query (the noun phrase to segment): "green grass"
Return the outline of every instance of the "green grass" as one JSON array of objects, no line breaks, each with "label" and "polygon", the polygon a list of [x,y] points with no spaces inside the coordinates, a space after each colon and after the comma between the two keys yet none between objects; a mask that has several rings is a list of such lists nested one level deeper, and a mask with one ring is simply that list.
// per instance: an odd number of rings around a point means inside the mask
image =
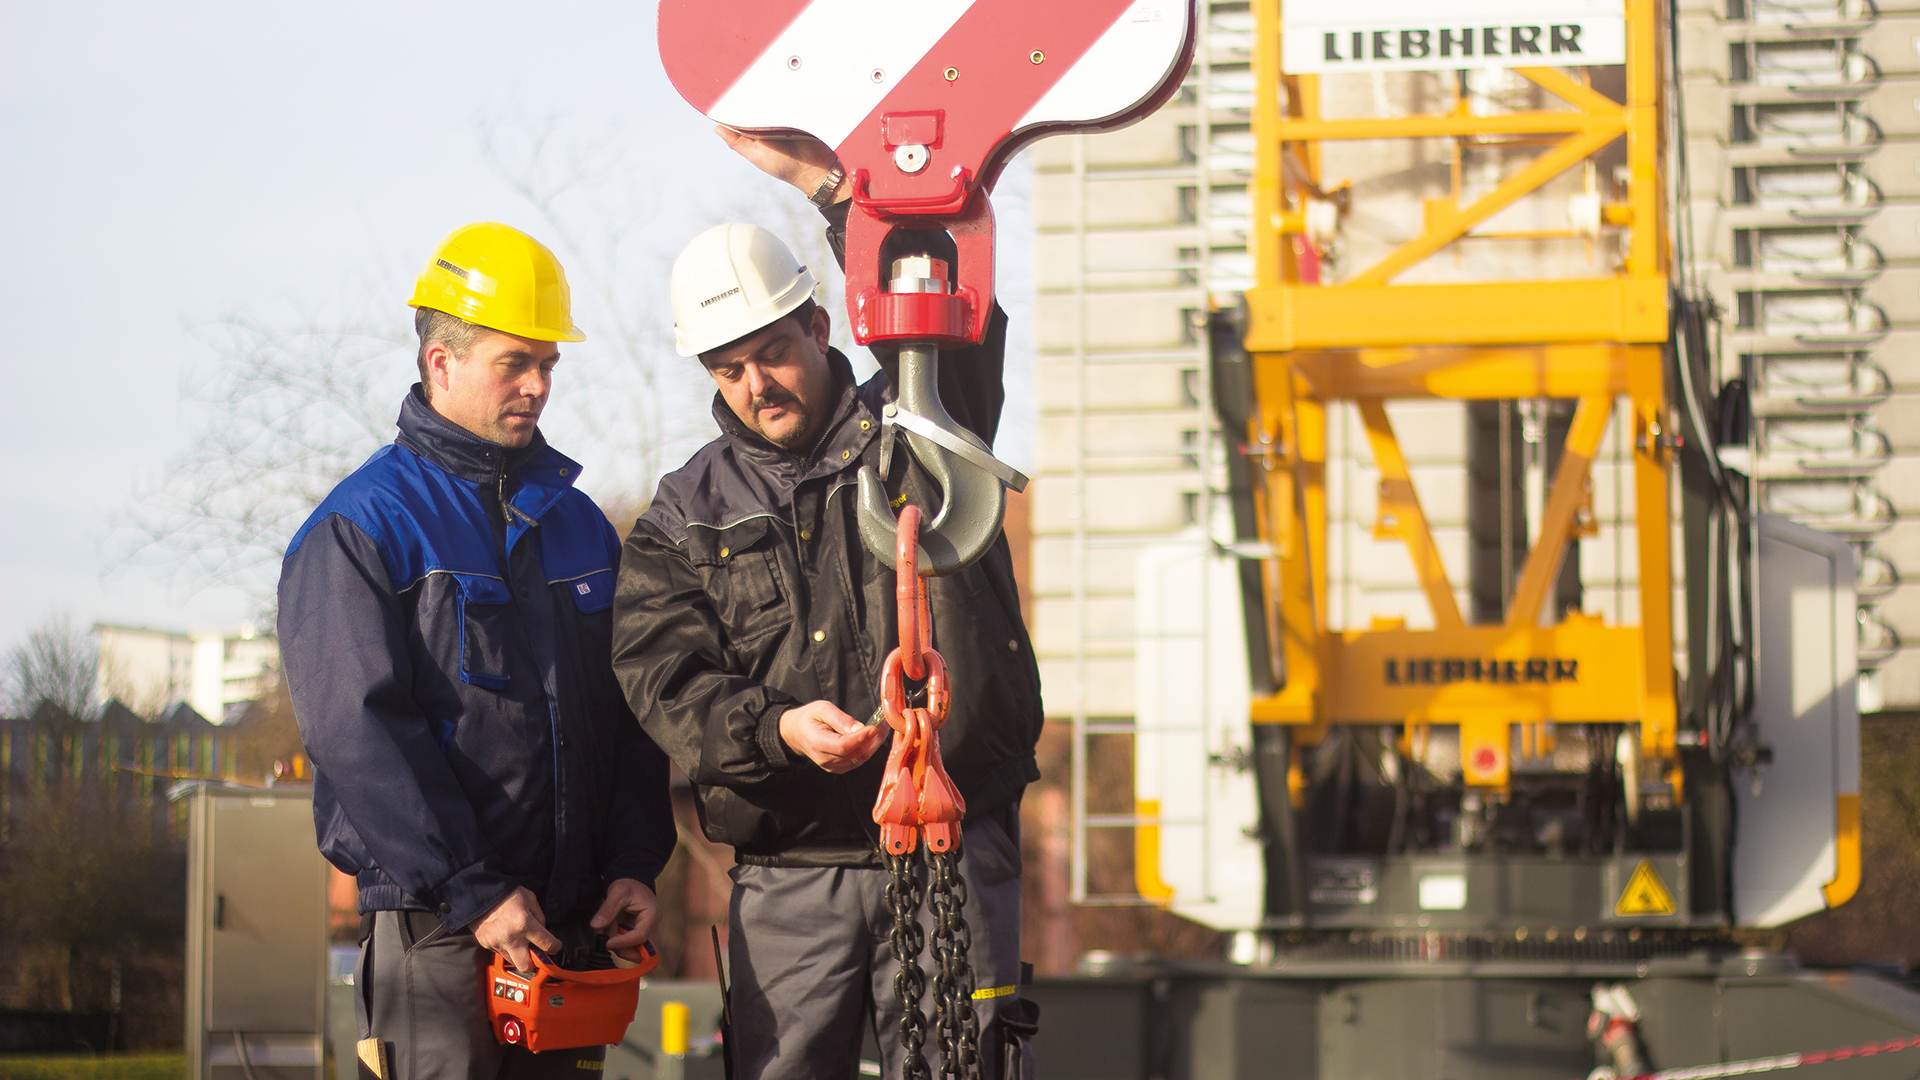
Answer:
[{"label": "green grass", "polygon": [[180,1080],[185,1074],[185,1057],[177,1053],[136,1053],[112,1055],[53,1054],[0,1056],[0,1080]]}]

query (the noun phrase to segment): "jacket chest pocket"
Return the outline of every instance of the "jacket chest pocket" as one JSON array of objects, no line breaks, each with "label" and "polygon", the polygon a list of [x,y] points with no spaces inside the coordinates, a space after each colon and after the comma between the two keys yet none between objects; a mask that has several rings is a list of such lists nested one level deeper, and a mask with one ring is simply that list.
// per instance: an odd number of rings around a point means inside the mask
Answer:
[{"label": "jacket chest pocket", "polygon": [[613,599],[615,571],[609,568],[568,579],[563,584],[573,597],[577,610],[584,615],[600,612],[611,606]]},{"label": "jacket chest pocket", "polygon": [[506,583],[497,578],[485,575],[453,573],[457,585],[456,614],[460,627],[460,677],[463,682],[489,690],[504,690],[508,685],[508,653],[512,624],[510,596]]},{"label": "jacket chest pocket", "polygon": [[768,518],[753,518],[725,529],[691,528],[687,542],[689,559],[701,574],[705,588],[728,632],[735,641],[747,640],[789,621],[775,551],[778,535]]}]

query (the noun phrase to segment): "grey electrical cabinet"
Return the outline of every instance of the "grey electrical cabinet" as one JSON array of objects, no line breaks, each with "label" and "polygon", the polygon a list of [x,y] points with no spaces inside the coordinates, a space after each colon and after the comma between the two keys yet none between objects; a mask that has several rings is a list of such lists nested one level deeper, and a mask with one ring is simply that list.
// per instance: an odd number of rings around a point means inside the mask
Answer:
[{"label": "grey electrical cabinet", "polygon": [[1738,826],[1731,873],[1736,924],[1747,927],[1776,927],[1846,902],[1860,882],[1860,773],[1857,642],[1856,561],[1851,541],[1768,513],[1759,516],[1757,615],[1759,651],[1753,717],[1760,745],[1770,749],[1770,760],[1734,783]]},{"label": "grey electrical cabinet", "polygon": [[258,789],[200,783],[180,793],[190,808],[187,940],[186,1051],[192,1080],[322,1080],[327,953],[327,867],[315,847],[311,791],[304,787]]}]

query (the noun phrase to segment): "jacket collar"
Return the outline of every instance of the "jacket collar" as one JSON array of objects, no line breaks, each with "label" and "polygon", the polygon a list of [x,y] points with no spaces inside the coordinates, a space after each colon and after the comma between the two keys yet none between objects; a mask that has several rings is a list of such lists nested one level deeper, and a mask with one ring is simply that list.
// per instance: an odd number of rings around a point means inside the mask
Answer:
[{"label": "jacket collar", "polygon": [[712,401],[712,413],[723,434],[736,453],[767,474],[788,485],[840,471],[857,460],[879,426],[869,422],[865,429],[852,420],[863,410],[850,362],[838,349],[829,348],[828,361],[837,395],[833,413],[812,448],[803,453],[793,453],[770,442],[741,422],[717,391]]},{"label": "jacket collar", "polygon": [[[437,414],[425,400],[419,384],[414,385],[403,401],[397,423],[399,430],[396,442],[455,477],[480,484],[497,484],[504,475],[516,478],[521,488],[541,489],[525,501],[540,504],[542,509],[578,480],[580,465],[550,447],[537,428],[528,447],[511,449],[481,438]],[[524,501],[517,495],[513,500],[517,506]]]}]

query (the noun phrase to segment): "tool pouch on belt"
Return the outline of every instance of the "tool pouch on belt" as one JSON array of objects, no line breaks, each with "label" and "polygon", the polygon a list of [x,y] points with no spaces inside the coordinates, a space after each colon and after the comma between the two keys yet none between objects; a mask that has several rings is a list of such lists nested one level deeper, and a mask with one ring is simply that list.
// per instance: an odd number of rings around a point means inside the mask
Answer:
[{"label": "tool pouch on belt", "polygon": [[1016,998],[1000,1007],[996,1022],[1000,1030],[999,1080],[1029,1080],[1034,1074],[1034,1059],[1031,1041],[1038,1029],[1040,1010],[1038,1003],[1026,998]]},{"label": "tool pouch on belt", "polygon": [[529,976],[513,969],[502,955],[496,954],[486,974],[486,991],[491,1022],[498,1043],[523,1046],[534,1052],[620,1043],[637,1010],[639,980],[658,964],[658,954],[650,942],[642,945],[643,962],[626,969],[570,970],[557,966],[539,949],[528,950],[536,970]]}]

